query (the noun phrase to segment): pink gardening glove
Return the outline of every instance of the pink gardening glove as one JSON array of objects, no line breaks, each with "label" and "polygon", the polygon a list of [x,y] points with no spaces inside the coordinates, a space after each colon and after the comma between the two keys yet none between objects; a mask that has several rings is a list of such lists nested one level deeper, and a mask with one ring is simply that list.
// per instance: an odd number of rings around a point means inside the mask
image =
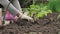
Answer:
[{"label": "pink gardening glove", "polygon": [[8,11],[6,11],[5,20],[14,20],[15,19],[13,15]]}]

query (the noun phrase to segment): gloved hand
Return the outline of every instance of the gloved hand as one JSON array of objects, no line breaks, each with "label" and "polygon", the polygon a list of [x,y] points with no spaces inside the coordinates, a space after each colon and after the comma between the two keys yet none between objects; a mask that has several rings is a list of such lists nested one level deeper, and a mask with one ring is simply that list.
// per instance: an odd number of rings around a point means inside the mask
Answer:
[{"label": "gloved hand", "polygon": [[21,17],[21,19],[27,19],[29,21],[33,22],[34,21],[33,18],[32,18],[28,16],[23,14]]},{"label": "gloved hand", "polygon": [[24,14],[19,13],[17,14],[18,18],[25,19],[27,19],[29,21],[34,22],[33,18],[30,17]]}]

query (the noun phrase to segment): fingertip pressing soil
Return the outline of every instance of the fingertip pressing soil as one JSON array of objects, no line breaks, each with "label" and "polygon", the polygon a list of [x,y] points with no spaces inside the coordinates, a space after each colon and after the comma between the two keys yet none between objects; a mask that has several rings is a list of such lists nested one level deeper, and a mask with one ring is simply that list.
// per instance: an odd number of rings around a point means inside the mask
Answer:
[{"label": "fingertip pressing soil", "polygon": [[58,34],[58,33],[60,30],[60,19],[57,19],[57,18],[59,14],[58,12],[52,12],[54,13],[47,15],[49,16],[44,16],[44,17],[38,20],[33,23],[29,22],[26,20],[19,20],[16,22],[12,23],[9,25],[2,28],[0,28],[0,34],[28,34],[32,32],[35,32],[35,34],[39,34],[40,31],[40,34]]}]

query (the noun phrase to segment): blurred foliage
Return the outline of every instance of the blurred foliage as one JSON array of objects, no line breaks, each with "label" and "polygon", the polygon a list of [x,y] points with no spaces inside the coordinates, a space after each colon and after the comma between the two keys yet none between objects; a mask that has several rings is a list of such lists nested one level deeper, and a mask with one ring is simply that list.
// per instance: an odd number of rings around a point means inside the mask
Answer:
[{"label": "blurred foliage", "polygon": [[[32,16],[36,17],[37,18],[41,17],[46,16],[50,13],[52,13],[52,12],[48,7],[48,5],[41,4],[37,5],[33,5],[35,4],[29,6],[31,7],[28,9],[30,10],[29,14],[30,12],[29,16],[31,16],[32,18]],[[35,15],[36,16],[34,16],[34,15]]]},{"label": "blurred foliage", "polygon": [[60,0],[49,0],[49,3],[48,3],[50,7],[50,8],[53,12],[58,11],[56,12],[60,12]]},{"label": "blurred foliage", "polygon": [[26,8],[30,6],[33,2],[33,0],[19,0],[20,3],[22,8]]},{"label": "blurred foliage", "polygon": [[36,4],[43,3],[41,2],[46,3],[48,1],[46,0],[19,0],[19,1],[21,5],[21,7],[25,8],[28,7],[34,3]]},{"label": "blurred foliage", "polygon": [[[29,16],[37,18],[41,17],[46,16],[50,13],[55,12],[60,12],[60,0],[34,0],[32,4],[30,4],[30,6],[28,10],[29,10]],[[29,1],[30,0],[28,0],[28,1]],[[26,1],[25,0],[25,2],[26,2]]]}]

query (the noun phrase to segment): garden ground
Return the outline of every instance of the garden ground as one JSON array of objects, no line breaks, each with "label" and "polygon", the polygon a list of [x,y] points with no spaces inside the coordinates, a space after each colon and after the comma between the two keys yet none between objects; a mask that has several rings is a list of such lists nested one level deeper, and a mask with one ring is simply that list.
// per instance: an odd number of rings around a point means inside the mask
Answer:
[{"label": "garden ground", "polygon": [[58,16],[60,13],[58,12],[52,12],[54,13],[47,15],[49,16],[44,16],[43,18],[39,18],[41,19],[34,22],[35,23],[28,22],[25,20],[20,20],[20,23],[19,21],[16,23],[12,23],[9,25],[2,28],[0,28],[0,34],[59,34],[60,30],[60,18],[58,18]]}]

